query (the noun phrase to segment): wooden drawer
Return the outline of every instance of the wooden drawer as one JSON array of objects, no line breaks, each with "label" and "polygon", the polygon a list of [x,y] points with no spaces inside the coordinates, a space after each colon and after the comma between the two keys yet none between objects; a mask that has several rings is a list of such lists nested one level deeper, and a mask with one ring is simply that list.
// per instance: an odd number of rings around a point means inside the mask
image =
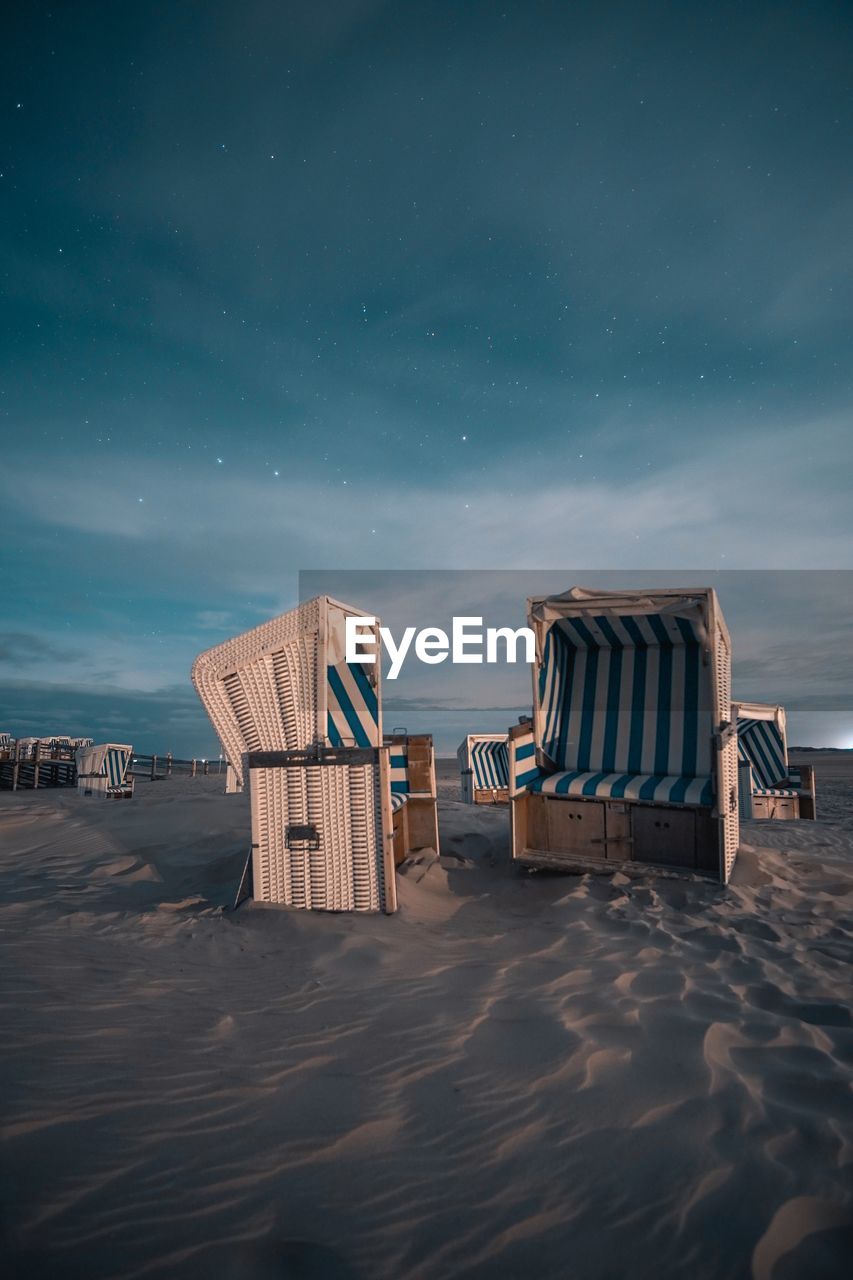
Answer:
[{"label": "wooden drawer", "polygon": [[752,796],[752,816],[756,819],[795,819],[799,817],[799,802],[797,797]]},{"label": "wooden drawer", "polygon": [[694,811],[660,806],[634,805],[632,809],[633,853],[634,860],[646,863],[694,869],[696,865],[696,816]]}]

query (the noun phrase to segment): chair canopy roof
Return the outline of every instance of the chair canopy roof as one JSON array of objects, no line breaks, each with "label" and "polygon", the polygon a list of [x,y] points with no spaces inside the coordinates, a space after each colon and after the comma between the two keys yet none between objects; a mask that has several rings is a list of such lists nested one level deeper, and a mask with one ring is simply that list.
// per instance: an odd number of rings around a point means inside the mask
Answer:
[{"label": "chair canopy roof", "polygon": [[198,655],[192,667],[192,680],[239,781],[243,783],[243,755],[250,751],[306,749],[314,745],[374,747],[382,743],[378,618],[373,625],[376,661],[375,665],[345,662],[346,617],[366,617],[363,611],[323,595],[303,603],[284,614]]}]

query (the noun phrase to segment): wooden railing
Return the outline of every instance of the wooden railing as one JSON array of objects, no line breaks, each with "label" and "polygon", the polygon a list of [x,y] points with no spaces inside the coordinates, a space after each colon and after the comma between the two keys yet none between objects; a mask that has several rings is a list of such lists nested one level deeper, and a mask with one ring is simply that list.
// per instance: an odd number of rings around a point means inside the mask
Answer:
[{"label": "wooden railing", "polygon": [[204,758],[183,759],[174,757],[172,753],[154,754],[134,753],[129,771],[136,777],[147,777],[153,780],[176,776],[204,776],[224,773],[227,768],[227,762],[222,756],[214,759]]}]

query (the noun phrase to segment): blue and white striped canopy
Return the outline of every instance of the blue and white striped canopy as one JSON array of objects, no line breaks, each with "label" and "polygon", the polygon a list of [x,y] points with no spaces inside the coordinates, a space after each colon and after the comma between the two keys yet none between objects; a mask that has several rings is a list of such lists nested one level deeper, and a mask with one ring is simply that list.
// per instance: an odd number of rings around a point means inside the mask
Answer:
[{"label": "blue and white striped canopy", "polygon": [[752,765],[753,788],[754,794],[759,789],[772,789],[788,779],[789,774],[786,755],[786,745],[779,727],[773,719],[739,718],[737,722],[738,750],[739,762]]},{"label": "blue and white striped canopy", "polygon": [[347,746],[369,747],[377,745],[379,729],[379,705],[376,690],[370,682],[364,664],[351,664],[341,661],[336,665],[327,667],[328,693],[328,732],[329,744],[334,747]]},{"label": "blue and white striped canopy", "polygon": [[547,630],[537,688],[541,747],[557,771],[666,779],[710,779],[712,762],[711,672],[702,659],[707,639],[696,617],[670,612],[557,618]]},{"label": "blue and white striped canopy", "polygon": [[132,755],[132,747],[124,744],[100,744],[77,749],[75,756],[78,774],[80,777],[93,776],[106,777],[110,786],[119,786],[124,783]]},{"label": "blue and white striped canopy", "polygon": [[504,737],[491,739],[485,738],[475,738],[470,744],[470,761],[475,789],[498,790],[507,788],[509,775],[507,743]]}]

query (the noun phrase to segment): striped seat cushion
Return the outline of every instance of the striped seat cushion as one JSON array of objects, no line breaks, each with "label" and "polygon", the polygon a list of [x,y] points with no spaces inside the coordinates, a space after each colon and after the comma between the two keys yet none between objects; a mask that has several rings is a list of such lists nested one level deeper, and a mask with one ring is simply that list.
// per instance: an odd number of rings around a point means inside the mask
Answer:
[{"label": "striped seat cushion", "polygon": [[807,792],[801,792],[795,789],[754,787],[752,792],[753,796],[788,797],[796,797],[801,794],[806,795],[811,794]]},{"label": "striped seat cushion", "polygon": [[608,773],[584,771],[562,771],[539,777],[530,784],[529,790],[538,793],[590,798],[608,798],[641,801],[650,801],[709,807],[712,803],[712,788],[710,778],[693,778],[685,776],[630,773]]},{"label": "striped seat cushion", "polygon": [[408,797],[407,795],[398,793],[392,793],[391,798],[391,807],[392,813],[396,812],[406,804]]}]

